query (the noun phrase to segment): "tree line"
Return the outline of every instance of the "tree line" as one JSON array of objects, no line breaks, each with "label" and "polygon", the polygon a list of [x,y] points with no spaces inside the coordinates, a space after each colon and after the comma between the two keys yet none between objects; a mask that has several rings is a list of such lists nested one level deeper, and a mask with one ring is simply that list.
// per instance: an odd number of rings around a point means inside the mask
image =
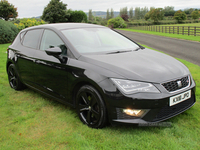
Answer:
[{"label": "tree line", "polygon": [[[51,0],[45,8],[44,7],[43,13],[41,17],[41,19],[45,20],[45,21],[50,23],[69,22],[87,22],[87,17],[86,13],[80,10],[79,11],[77,10],[74,11],[70,9],[67,9],[67,4],[64,4],[62,1],[58,0]],[[17,8],[15,7],[6,0],[1,0],[0,3],[0,19],[7,21],[11,18],[15,19],[18,15]]]},{"label": "tree line", "polygon": [[173,17],[179,22],[183,21],[181,20],[186,20],[187,16],[193,19],[198,19],[200,16],[200,10],[191,8],[182,10],[175,11],[173,6],[167,6],[163,8],[160,8],[150,7],[150,9],[147,7],[142,8],[140,7],[136,7],[134,12],[133,10],[133,7],[130,8],[128,12],[128,8],[126,7],[120,9],[120,15],[125,21],[132,20],[138,20],[143,19],[148,20],[150,19],[154,21],[154,22],[158,22],[159,20],[163,20],[164,17]]},{"label": "tree line", "polygon": [[[130,21],[143,19],[147,20],[151,19],[155,22],[157,22],[165,17],[171,16],[179,22],[186,20],[187,17],[190,17],[194,19],[198,19],[200,15],[200,10],[191,8],[188,9],[175,11],[173,6],[167,6],[163,8],[160,8],[150,7],[150,9],[147,7],[136,7],[134,11],[132,6],[128,11],[128,8],[126,7],[120,9],[120,13],[119,16],[125,21]],[[51,0],[48,4],[44,9],[41,18],[47,22],[51,23],[66,22],[81,22],[96,21],[101,21],[104,19],[100,17],[93,16],[92,11],[92,9],[89,10],[88,18],[87,15],[82,11],[78,11],[76,10],[74,11],[70,9],[67,10],[67,4],[64,4],[62,1],[58,0]],[[10,19],[11,18],[16,18],[18,15],[17,8],[15,7],[6,0],[1,0],[0,3],[0,18],[6,20],[6,21]],[[107,11],[105,20],[109,21],[107,20],[114,18],[114,11],[111,7],[110,11],[108,8]]]},{"label": "tree line", "polygon": [[[200,9],[189,8],[187,9],[175,11],[173,6],[167,6],[163,8],[160,8],[150,7],[150,9],[147,7],[142,8],[140,7],[136,7],[134,11],[132,6],[128,11],[128,7],[121,8],[120,11],[119,16],[125,21],[130,21],[139,20],[143,19],[147,21],[148,20],[153,20],[154,23],[158,22],[159,20],[163,20],[164,18],[168,18],[177,20],[179,22],[183,22],[181,21],[188,19],[186,18],[198,19],[200,16]],[[112,18],[114,18],[113,12],[114,12],[112,8],[111,7],[110,12],[108,8],[107,11],[105,19],[108,20]],[[95,16],[93,16],[92,9],[89,10],[89,15],[88,19],[89,21],[93,21],[97,19],[100,20],[99,17]],[[102,21],[102,18],[101,19]]]}]

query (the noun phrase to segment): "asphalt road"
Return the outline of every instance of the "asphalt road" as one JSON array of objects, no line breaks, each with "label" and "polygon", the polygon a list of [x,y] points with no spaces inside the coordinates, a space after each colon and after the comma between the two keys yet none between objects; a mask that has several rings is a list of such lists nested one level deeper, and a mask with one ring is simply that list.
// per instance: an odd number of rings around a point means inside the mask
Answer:
[{"label": "asphalt road", "polygon": [[146,45],[150,47],[158,50],[168,54],[174,57],[180,58],[188,61],[198,65],[200,66],[200,42],[196,42],[184,40],[177,39],[159,36],[147,34],[140,33],[127,31],[117,30],[119,32],[130,38],[138,43]]}]

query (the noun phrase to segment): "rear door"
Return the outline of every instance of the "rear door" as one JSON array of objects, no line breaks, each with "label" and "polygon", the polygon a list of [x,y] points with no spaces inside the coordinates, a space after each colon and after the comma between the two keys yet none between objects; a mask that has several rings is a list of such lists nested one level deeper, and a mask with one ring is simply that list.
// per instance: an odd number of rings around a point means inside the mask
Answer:
[{"label": "rear door", "polygon": [[35,62],[35,61],[33,57],[36,50],[39,49],[39,43],[43,30],[44,29],[35,29],[33,30],[29,30],[21,33],[21,44],[18,45],[18,49],[16,55],[17,55],[17,59],[16,64],[18,70],[22,81],[29,85],[33,86],[34,79],[33,70],[33,66]]}]

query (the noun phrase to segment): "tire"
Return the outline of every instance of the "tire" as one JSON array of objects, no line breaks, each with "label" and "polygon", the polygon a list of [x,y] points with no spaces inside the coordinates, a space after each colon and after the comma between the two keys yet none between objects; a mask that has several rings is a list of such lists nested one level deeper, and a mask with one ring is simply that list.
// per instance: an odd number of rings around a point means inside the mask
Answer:
[{"label": "tire", "polygon": [[9,65],[8,70],[8,77],[9,83],[11,87],[12,88],[16,90],[20,90],[24,89],[24,85],[23,84],[20,80],[14,64],[10,64],[12,65]]},{"label": "tire", "polygon": [[82,122],[92,128],[102,128],[106,125],[107,121],[107,117],[106,108],[104,103],[100,95],[92,86],[86,85],[82,87],[81,87],[76,96],[76,109],[79,117]]}]

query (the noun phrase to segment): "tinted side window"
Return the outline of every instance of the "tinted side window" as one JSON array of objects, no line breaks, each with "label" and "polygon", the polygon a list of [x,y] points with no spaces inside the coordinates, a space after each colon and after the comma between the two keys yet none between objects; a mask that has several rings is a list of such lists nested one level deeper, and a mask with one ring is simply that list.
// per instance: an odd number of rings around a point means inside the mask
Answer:
[{"label": "tinted side window", "polygon": [[60,47],[62,51],[63,56],[64,55],[67,55],[67,49],[64,43],[56,33],[50,30],[45,30],[43,35],[41,43],[40,50],[44,50],[55,47]]},{"label": "tinted side window", "polygon": [[24,37],[23,44],[24,46],[29,47],[34,49],[38,49],[37,48],[39,41],[40,36],[42,31],[42,29],[35,29],[37,30],[33,30],[27,31],[27,32]]}]

